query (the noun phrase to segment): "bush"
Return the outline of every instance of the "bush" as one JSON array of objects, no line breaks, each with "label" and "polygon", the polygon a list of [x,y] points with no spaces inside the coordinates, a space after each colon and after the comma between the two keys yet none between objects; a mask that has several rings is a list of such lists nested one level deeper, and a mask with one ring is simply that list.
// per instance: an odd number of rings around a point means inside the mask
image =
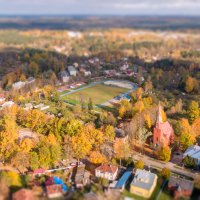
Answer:
[{"label": "bush", "polygon": [[158,159],[164,161],[168,162],[170,159],[171,155],[171,151],[169,147],[167,146],[162,146],[158,151]]},{"label": "bush", "polygon": [[135,164],[135,168],[138,169],[144,169],[144,161],[142,160],[138,160]]},{"label": "bush", "polygon": [[165,179],[168,180],[169,180],[171,173],[169,169],[167,168],[163,168],[160,173],[160,176]]}]

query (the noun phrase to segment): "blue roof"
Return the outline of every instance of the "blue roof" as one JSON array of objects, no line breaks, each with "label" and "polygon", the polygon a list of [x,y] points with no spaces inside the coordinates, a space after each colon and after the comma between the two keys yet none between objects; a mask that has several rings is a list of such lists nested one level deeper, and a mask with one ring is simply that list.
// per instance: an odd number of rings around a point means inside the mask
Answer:
[{"label": "blue roof", "polygon": [[68,188],[64,183],[62,179],[59,178],[54,176],[53,179],[55,184],[58,185],[62,185],[62,190],[65,192],[67,192]]},{"label": "blue roof", "polygon": [[132,173],[132,171],[128,171],[124,173],[117,183],[115,187],[117,188],[121,188],[127,181],[131,175]]}]

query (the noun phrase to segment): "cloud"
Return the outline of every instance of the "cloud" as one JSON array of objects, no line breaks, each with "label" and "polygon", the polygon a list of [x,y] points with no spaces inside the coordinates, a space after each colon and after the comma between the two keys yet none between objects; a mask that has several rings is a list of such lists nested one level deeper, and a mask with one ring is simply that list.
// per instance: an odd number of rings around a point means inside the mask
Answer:
[{"label": "cloud", "polygon": [[200,15],[199,8],[200,10],[200,0],[30,0],[0,0],[0,14],[108,14],[106,15],[113,14],[131,14],[129,15],[140,14],[173,14],[181,15],[183,14],[196,15]]}]

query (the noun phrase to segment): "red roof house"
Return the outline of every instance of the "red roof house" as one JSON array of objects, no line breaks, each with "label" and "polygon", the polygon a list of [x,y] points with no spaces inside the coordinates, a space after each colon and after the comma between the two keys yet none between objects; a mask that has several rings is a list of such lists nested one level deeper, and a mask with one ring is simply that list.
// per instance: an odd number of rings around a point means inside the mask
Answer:
[{"label": "red roof house", "polygon": [[96,168],[95,171],[95,175],[96,177],[100,177],[113,181],[111,180],[115,180],[117,175],[118,169],[118,167],[113,165],[106,164],[102,164],[102,165]]}]

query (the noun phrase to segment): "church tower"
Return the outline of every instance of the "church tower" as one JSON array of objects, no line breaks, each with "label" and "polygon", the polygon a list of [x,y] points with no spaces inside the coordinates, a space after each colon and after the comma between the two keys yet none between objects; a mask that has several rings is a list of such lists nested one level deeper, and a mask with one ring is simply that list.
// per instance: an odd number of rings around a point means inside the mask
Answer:
[{"label": "church tower", "polygon": [[163,122],[163,113],[162,115],[163,110],[161,105],[159,102],[158,108],[156,120],[156,125],[154,129],[153,136],[153,143],[155,147],[166,145],[169,146],[174,136],[174,132],[172,127],[169,123],[168,121]]}]

